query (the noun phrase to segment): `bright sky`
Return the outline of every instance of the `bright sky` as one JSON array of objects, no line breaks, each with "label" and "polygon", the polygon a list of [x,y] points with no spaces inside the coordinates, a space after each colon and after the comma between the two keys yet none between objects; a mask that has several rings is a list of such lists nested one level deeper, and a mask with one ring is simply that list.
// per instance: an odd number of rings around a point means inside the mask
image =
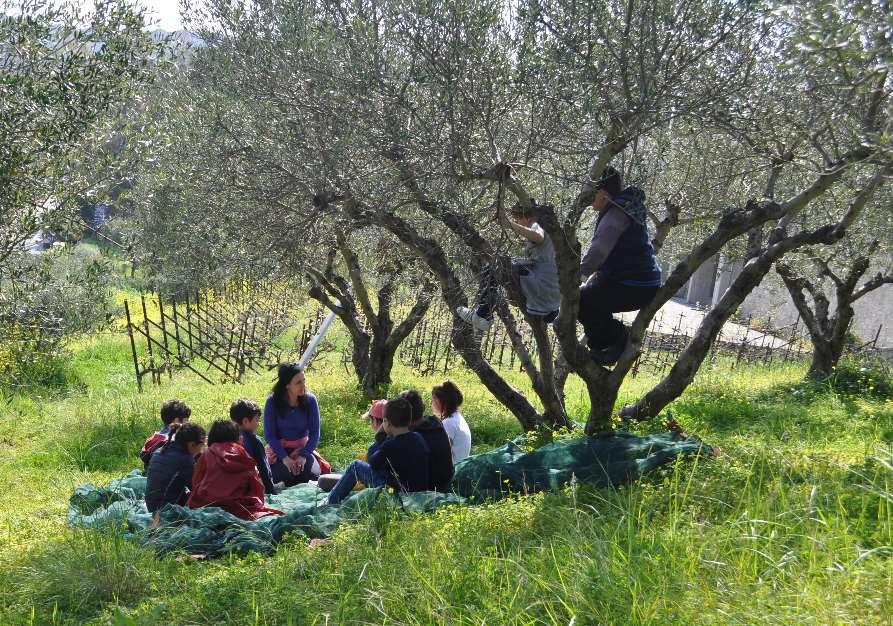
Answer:
[{"label": "bright sky", "polygon": [[[179,0],[136,0],[137,3],[143,6],[147,9],[147,22],[152,30],[159,28],[169,31],[181,30],[182,26],[179,10]],[[87,10],[92,9],[93,4],[93,0],[80,0],[82,6]]]},{"label": "bright sky", "polygon": [[179,0],[138,0],[138,2],[147,8],[147,21],[151,24],[153,28],[161,28],[168,31],[173,31],[182,28],[179,11]]}]

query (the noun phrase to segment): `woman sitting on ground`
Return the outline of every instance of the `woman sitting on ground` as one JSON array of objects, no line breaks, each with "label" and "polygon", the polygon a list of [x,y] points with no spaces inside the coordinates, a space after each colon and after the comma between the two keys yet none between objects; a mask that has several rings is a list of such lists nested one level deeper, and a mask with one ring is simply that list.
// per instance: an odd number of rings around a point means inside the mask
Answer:
[{"label": "woman sitting on ground", "polygon": [[241,436],[238,426],[232,420],[217,420],[212,425],[207,437],[208,449],[201,457],[196,465],[193,480],[193,489],[188,501],[189,508],[200,508],[206,506],[217,506],[242,519],[253,520],[270,515],[282,514],[282,512],[265,506],[265,489],[258,473],[256,462],[239,443]]},{"label": "woman sitting on ground", "polygon": [[302,367],[295,362],[279,365],[278,378],[264,406],[264,436],[267,442],[267,450],[274,481],[290,486],[316,479],[322,472],[315,453],[320,437],[320,413],[317,398],[306,390],[305,374]]},{"label": "woman sitting on ground", "polygon": [[456,384],[448,380],[432,388],[432,410],[435,416],[439,417],[448,436],[451,447],[453,464],[469,456],[472,442],[470,429],[463,415],[458,411],[463,401],[463,396]]}]

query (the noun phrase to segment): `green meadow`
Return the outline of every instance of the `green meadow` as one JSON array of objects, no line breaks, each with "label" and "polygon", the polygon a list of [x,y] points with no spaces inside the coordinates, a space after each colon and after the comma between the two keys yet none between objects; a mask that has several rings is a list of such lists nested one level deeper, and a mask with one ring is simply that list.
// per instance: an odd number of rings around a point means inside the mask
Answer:
[{"label": "green meadow", "polygon": [[[450,508],[422,516],[377,515],[339,527],[330,544],[313,548],[301,537],[288,538],[273,556],[252,555],[199,562],[185,556],[157,559],[151,551],[112,535],[70,528],[65,521],[69,495],[82,482],[102,484],[139,466],[137,452],[144,438],[157,427],[159,402],[170,397],[184,398],[193,408],[193,419],[206,423],[225,416],[229,402],[240,395],[263,401],[272,383],[273,372],[247,377],[242,384],[209,385],[186,372],[137,393],[126,335],[117,330],[79,341],[67,366],[65,383],[27,396],[0,396],[0,616],[3,624],[434,624],[890,624],[893,604],[893,408],[888,382],[853,373],[825,386],[802,383],[804,365],[732,369],[721,362],[702,371],[694,384],[670,409],[686,430],[720,449],[717,458],[678,461],[632,486],[599,490],[579,483],[560,492],[514,497],[492,504]],[[371,433],[359,416],[366,406],[351,372],[342,366],[337,346],[313,363],[307,374],[309,388],[319,396],[323,416],[322,453],[340,467],[366,447]],[[516,422],[465,369],[458,368],[447,373],[467,392],[463,411],[472,427],[475,453],[492,448],[521,433]],[[444,375],[424,377],[397,365],[393,390],[415,386],[426,395]],[[571,380],[567,398],[571,415],[582,421],[587,409],[581,387]],[[642,374],[626,383],[620,401],[631,399],[656,381]],[[661,429],[655,422],[634,427],[642,433]],[[524,374],[514,373],[513,383],[525,387]]]}]

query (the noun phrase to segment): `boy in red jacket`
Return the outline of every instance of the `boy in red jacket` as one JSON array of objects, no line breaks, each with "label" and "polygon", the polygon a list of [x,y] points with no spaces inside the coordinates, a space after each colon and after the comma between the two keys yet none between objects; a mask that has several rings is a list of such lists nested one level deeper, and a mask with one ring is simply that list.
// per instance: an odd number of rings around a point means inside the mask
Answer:
[{"label": "boy in red jacket", "polygon": [[235,423],[229,420],[218,420],[212,425],[207,438],[208,449],[200,458],[194,470],[192,491],[187,504],[191,509],[207,506],[217,506],[242,519],[255,520],[268,515],[280,515],[281,511],[266,506],[264,486],[259,476],[255,461],[239,443],[240,433]]}]

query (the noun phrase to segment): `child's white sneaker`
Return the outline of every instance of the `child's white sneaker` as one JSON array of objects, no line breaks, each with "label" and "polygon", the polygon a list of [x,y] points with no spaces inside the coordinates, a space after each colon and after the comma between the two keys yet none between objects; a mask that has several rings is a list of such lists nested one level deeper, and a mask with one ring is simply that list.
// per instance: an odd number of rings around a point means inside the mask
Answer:
[{"label": "child's white sneaker", "polygon": [[481,331],[487,331],[492,324],[492,321],[481,317],[476,312],[476,311],[468,307],[457,307],[456,312],[459,318],[471,325],[474,329]]}]

